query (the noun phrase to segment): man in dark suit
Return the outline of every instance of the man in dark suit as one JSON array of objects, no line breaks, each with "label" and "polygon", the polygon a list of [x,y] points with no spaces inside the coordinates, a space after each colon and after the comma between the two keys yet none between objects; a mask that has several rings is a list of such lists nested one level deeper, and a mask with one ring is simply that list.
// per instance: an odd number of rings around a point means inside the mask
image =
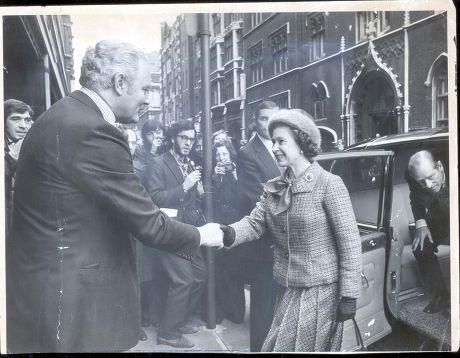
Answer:
[{"label": "man in dark suit", "polygon": [[11,225],[12,205],[14,186],[14,179],[18,157],[25,136],[33,123],[32,117],[34,113],[31,107],[27,104],[19,100],[13,99],[9,99],[4,102],[4,154],[5,176],[5,224],[5,232],[7,238]]},{"label": "man in dark suit", "polygon": [[[146,188],[153,201],[161,207],[178,209],[177,220],[194,225],[200,225],[205,221],[200,206],[203,190],[201,182],[201,172],[195,168],[194,163],[188,158],[196,137],[193,122],[186,120],[181,120],[171,126],[169,135],[171,140],[172,149],[161,156],[149,162],[143,180]],[[192,334],[198,332],[194,327],[186,324],[188,319],[196,309],[200,300],[207,274],[205,265],[201,250],[197,250],[193,255],[187,259],[178,255],[164,252],[158,255],[160,269],[166,281],[166,288],[167,295],[157,339],[158,344],[164,344],[181,348],[190,348],[195,345],[182,334]]]},{"label": "man in dark suit", "polygon": [[[270,327],[273,317],[276,285],[272,277],[273,259],[272,238],[265,234],[261,239],[237,247],[238,253],[234,253],[240,257],[242,270],[245,272],[246,278],[251,285],[250,298],[250,349],[254,352],[259,352]],[[237,174],[239,183],[237,195],[238,209],[241,217],[249,214],[258,202],[263,190],[262,184],[282,173],[276,163],[271,150],[272,145],[268,131],[268,118],[279,109],[274,102],[266,101],[258,105],[255,111],[255,121],[257,133],[238,153],[237,164]]]},{"label": "man in dark suit", "polygon": [[431,294],[431,301],[423,310],[427,313],[436,313],[449,309],[450,303],[449,293],[443,279],[441,269],[435,253],[439,244],[450,244],[449,232],[450,228],[449,215],[449,192],[448,177],[440,160],[436,160],[429,151],[424,150],[416,153],[409,160],[407,177],[410,190],[410,200],[416,227],[412,249],[422,274],[422,278]]},{"label": "man in dark suit", "polygon": [[138,121],[138,109],[144,104],[146,92],[150,84],[150,72],[145,54],[129,44],[101,40],[94,48],[89,48],[83,60],[80,82],[83,88],[58,101],[36,121],[24,141],[17,167],[12,230],[7,249],[7,347],[10,352],[85,352],[126,350],[136,345],[140,335],[140,306],[139,291],[131,233],[145,244],[165,250],[192,252],[198,249],[200,245],[221,246],[220,232],[216,224],[197,228],[171,220],[154,204],[135,175],[128,144],[114,122],[128,123]]}]

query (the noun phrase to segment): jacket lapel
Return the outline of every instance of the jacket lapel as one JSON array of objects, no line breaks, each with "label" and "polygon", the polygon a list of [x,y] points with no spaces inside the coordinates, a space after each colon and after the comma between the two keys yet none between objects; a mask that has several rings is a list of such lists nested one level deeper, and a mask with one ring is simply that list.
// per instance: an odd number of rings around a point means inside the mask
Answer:
[{"label": "jacket lapel", "polygon": [[181,171],[175,159],[171,153],[167,152],[166,154],[165,152],[163,159],[167,167],[169,168],[173,175],[176,179],[179,185],[183,184],[184,179]]},{"label": "jacket lapel", "polygon": [[257,134],[253,139],[254,147],[254,151],[256,152],[259,159],[263,167],[267,169],[268,176],[272,178],[272,177],[276,177],[280,175],[281,171],[273,158],[270,154],[265,146],[260,139]]}]

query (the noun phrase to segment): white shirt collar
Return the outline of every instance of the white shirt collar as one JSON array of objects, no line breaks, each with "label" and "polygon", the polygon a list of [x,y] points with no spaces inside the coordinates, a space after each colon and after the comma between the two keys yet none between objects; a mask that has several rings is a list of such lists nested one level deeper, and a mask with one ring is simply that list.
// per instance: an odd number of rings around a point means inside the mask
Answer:
[{"label": "white shirt collar", "polygon": [[272,151],[273,142],[269,139],[264,138],[257,133],[256,135],[257,135],[268,151],[271,155],[273,158],[274,156],[274,155]]},{"label": "white shirt collar", "polygon": [[94,102],[101,112],[104,119],[106,121],[112,125],[116,127],[116,118],[112,110],[108,104],[106,103],[102,97],[92,90],[84,87],[83,87],[79,90],[81,91],[90,97],[90,99]]}]

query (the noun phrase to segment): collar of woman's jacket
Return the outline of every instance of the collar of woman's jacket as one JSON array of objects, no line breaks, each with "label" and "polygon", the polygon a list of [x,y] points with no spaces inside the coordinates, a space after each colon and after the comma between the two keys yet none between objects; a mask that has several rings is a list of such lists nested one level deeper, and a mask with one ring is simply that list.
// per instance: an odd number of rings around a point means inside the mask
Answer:
[{"label": "collar of woman's jacket", "polygon": [[298,178],[292,178],[292,173],[290,169],[286,169],[282,176],[262,184],[266,191],[271,193],[279,197],[279,199],[275,215],[282,213],[290,208],[293,194],[303,192],[311,192],[322,169],[320,165],[315,160]]}]

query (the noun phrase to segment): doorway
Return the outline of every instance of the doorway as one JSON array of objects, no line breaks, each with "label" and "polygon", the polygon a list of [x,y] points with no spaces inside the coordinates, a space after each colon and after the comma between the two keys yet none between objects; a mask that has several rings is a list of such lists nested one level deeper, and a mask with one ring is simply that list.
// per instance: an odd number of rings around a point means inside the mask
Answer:
[{"label": "doorway", "polygon": [[361,86],[358,84],[352,96],[350,112],[353,118],[350,138],[354,143],[382,136],[398,133],[398,120],[396,112],[396,95],[392,84],[383,76],[376,71],[372,71],[363,80]]}]

